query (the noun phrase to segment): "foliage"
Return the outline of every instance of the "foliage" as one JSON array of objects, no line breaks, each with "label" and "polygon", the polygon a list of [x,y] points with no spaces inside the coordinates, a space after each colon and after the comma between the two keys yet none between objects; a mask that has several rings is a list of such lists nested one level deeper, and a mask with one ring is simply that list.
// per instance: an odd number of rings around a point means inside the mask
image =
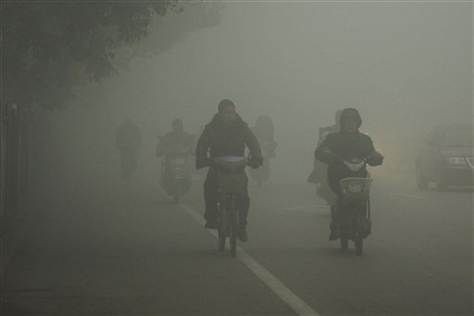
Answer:
[{"label": "foliage", "polygon": [[72,93],[74,87],[89,80],[98,81],[118,71],[114,65],[115,51],[121,47],[133,44],[146,36],[150,29],[150,24],[155,16],[161,16],[170,11],[180,11],[182,7],[178,0],[156,1],[57,1],[25,1],[17,0],[4,2],[1,12],[2,30],[1,46],[3,61],[1,70],[4,77],[4,100],[24,105],[41,105],[51,108],[59,108]]}]

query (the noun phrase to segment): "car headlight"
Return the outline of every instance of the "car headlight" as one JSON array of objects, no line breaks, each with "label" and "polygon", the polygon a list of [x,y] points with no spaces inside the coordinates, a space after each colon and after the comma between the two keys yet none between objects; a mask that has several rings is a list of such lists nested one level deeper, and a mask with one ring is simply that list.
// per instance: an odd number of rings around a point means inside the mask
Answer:
[{"label": "car headlight", "polygon": [[447,160],[449,164],[459,166],[463,166],[467,165],[467,163],[464,157],[449,157]]}]

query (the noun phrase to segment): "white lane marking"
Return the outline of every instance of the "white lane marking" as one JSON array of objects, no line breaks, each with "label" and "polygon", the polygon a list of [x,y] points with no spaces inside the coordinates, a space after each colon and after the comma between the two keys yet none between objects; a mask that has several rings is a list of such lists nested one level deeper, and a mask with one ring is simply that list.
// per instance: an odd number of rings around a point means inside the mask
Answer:
[{"label": "white lane marking", "polygon": [[391,197],[394,198],[412,199],[421,200],[425,199],[425,197],[419,195],[409,194],[391,194]]},{"label": "white lane marking", "polygon": [[[238,246],[237,258],[250,270],[273,292],[293,310],[297,315],[306,316],[320,316],[320,314],[313,310],[311,307],[295,294],[270,272],[266,268],[261,265],[242,248]],[[204,226],[205,222],[201,214],[185,204],[179,204],[196,222],[202,226]],[[208,232],[216,238],[218,238],[217,233],[213,230],[208,230]]]}]

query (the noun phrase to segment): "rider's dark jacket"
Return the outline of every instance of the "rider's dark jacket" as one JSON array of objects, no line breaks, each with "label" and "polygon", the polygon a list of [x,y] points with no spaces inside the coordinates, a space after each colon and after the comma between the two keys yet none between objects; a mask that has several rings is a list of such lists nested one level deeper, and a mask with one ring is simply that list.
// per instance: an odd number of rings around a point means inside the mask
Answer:
[{"label": "rider's dark jacket", "polygon": [[203,132],[198,141],[196,151],[196,165],[197,169],[209,166],[209,159],[224,156],[245,156],[245,149],[247,145],[249,150],[252,167],[259,167],[262,163],[262,156],[260,147],[257,139],[247,124],[239,117],[234,121],[230,123],[224,122],[219,113],[214,116],[211,122],[207,124]]},{"label": "rider's dark jacket", "polygon": [[156,148],[156,156],[160,157],[164,155],[173,154],[177,147],[183,147],[187,149],[191,154],[193,144],[194,144],[194,136],[183,131],[181,132],[171,131],[163,136],[158,144]]},{"label": "rider's dark jacket", "polygon": [[315,152],[315,158],[328,164],[328,168],[327,172],[329,185],[336,194],[340,194],[339,180],[348,177],[363,177],[367,176],[367,171],[365,167],[358,172],[354,172],[348,169],[341,160],[350,160],[355,158],[364,159],[368,158],[368,164],[372,166],[380,165],[382,157],[374,156],[375,150],[372,140],[369,136],[359,132],[353,133],[340,132],[330,133],[326,138],[317,148]]}]

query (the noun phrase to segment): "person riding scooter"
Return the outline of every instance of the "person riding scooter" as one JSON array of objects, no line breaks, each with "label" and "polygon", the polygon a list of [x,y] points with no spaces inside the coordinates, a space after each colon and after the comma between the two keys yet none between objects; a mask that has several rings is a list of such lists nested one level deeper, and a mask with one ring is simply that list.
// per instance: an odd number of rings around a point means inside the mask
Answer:
[{"label": "person riding scooter", "polygon": [[[342,196],[339,180],[350,177],[367,177],[368,174],[365,166],[360,169],[356,172],[351,171],[344,163],[345,158],[346,160],[357,159],[366,160],[370,166],[377,166],[382,164],[384,157],[375,150],[373,143],[370,137],[364,134],[359,131],[362,121],[360,114],[355,108],[347,108],[342,111],[340,118],[340,124],[341,128],[339,132],[332,133],[328,135],[315,151],[315,158],[327,164],[328,166],[327,175],[329,187],[335,193],[339,201]],[[330,240],[339,238],[338,225],[338,208],[336,203],[331,206],[331,216],[332,216]]]},{"label": "person riding scooter", "polygon": [[162,137],[156,149],[156,157],[164,157],[162,164],[162,179],[161,183],[166,192],[173,197],[177,201],[181,195],[188,191],[191,184],[191,166],[189,158],[191,155],[194,142],[193,136],[184,131],[182,119],[177,118],[172,123],[172,131]]},{"label": "person riding scooter", "polygon": [[[336,196],[333,193],[329,187],[327,180],[327,165],[324,163],[314,158],[313,169],[307,180],[310,183],[314,183],[316,187],[316,194],[328,204],[331,205],[335,203]],[[343,110],[337,110],[335,116],[335,124],[333,125],[319,128],[319,132],[317,146],[319,146],[326,138],[329,134],[337,132],[340,130],[340,116]]]}]

